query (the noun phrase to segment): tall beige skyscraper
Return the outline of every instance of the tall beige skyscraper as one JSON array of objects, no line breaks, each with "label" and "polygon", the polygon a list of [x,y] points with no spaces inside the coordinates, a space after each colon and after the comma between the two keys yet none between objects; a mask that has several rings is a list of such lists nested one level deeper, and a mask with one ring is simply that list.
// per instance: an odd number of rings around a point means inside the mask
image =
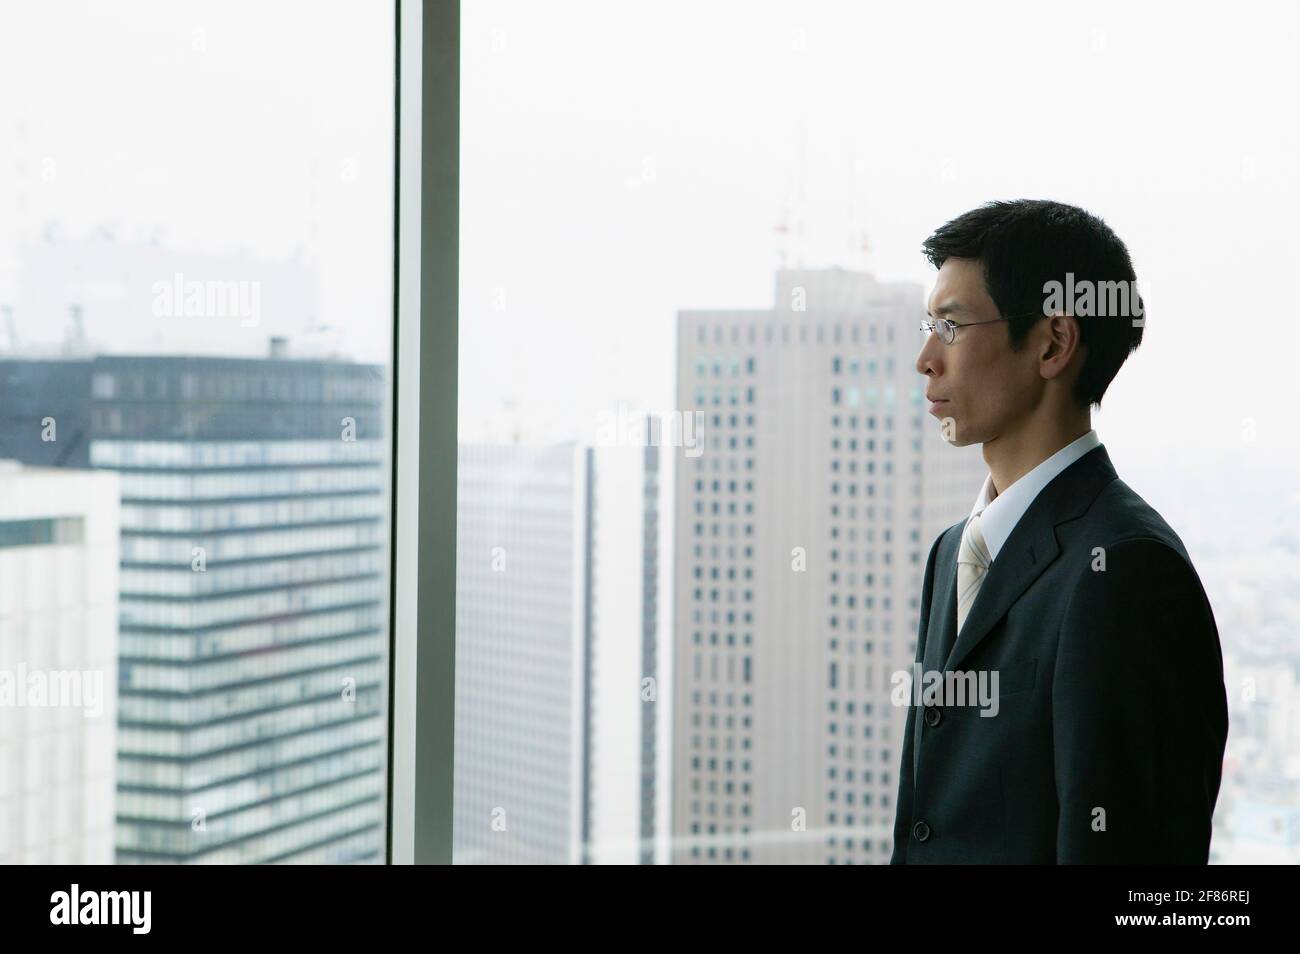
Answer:
[{"label": "tall beige skyscraper", "polygon": [[769,310],[683,311],[678,316],[677,407],[697,415],[702,454],[676,454],[672,826],[672,863],[884,863],[889,857],[905,709],[890,704],[891,675],[913,662],[923,573],[930,545],[941,530],[967,516],[986,471],[977,445],[956,449],[939,436],[939,422],[927,412],[916,364],[925,294],[920,285],[878,282],[866,274],[838,269],[777,271],[774,304]]}]

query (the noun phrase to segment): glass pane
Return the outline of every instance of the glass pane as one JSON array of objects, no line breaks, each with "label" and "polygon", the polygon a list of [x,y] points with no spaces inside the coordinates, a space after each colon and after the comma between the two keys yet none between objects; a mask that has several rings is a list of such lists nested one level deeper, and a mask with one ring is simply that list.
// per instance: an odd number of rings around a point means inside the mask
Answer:
[{"label": "glass pane", "polygon": [[0,239],[0,673],[15,674],[0,728],[0,861],[8,863],[147,863],[384,862],[385,854],[392,284],[393,9],[384,3],[143,2],[125,6],[60,1],[9,9],[0,32],[0,152],[6,157]]},{"label": "glass pane", "polygon": [[[1216,612],[1226,665],[1232,729],[1215,820],[1213,861],[1296,858],[1300,811],[1294,743],[1298,510],[1288,482],[1300,458],[1284,375],[1259,371],[1254,337],[1229,316],[1259,314],[1297,249],[1289,218],[1269,211],[1296,205],[1297,138],[1277,127],[1295,77],[1285,31],[1214,19],[1172,34],[1156,11],[1097,10],[1087,26],[1046,11],[1017,33],[962,6],[523,2],[468,3],[464,11],[455,859],[460,862],[885,863],[890,861],[906,710],[890,701],[894,673],[912,671],[927,556],[939,533],[968,517],[988,471],[979,444],[951,447],[925,405],[917,331],[936,277],[918,247],[942,223],[991,199],[1040,194],[1098,212],[1129,245],[1154,313],[1144,346],[1120,371],[1092,423],[1120,473],[1182,535]],[[1050,117],[1069,148],[1036,151],[1007,131],[1025,117]],[[1187,49],[1224,49],[1223,30],[1248,70],[1204,73]],[[1076,66],[1069,74],[1034,83],[1032,50],[1052,48]],[[1009,332],[997,322],[958,330],[954,347]],[[967,108],[961,94],[977,48],[981,107]],[[1207,247],[1233,281],[1203,279]],[[1067,135],[1076,116],[1096,117],[1086,135]],[[1187,118],[1149,135],[1150,116]]]}]

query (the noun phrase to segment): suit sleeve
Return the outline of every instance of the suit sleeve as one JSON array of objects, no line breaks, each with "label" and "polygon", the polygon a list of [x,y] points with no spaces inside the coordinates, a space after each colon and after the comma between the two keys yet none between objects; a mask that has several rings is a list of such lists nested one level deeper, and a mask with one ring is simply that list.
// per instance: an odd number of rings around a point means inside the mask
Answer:
[{"label": "suit sleeve", "polygon": [[1055,778],[1058,802],[1057,863],[1154,864],[1206,864],[1227,730],[1227,712],[1219,638],[1211,610],[1196,573],[1181,553],[1157,539],[1132,539],[1105,548],[1105,570],[1093,568],[1096,556],[1082,569],[1063,618],[1052,685],[1052,721]]},{"label": "suit sleeve", "polygon": [[[910,700],[906,711],[898,790],[895,805],[896,816],[894,825],[893,846],[890,864],[905,864],[911,817],[913,778],[914,713]],[[923,661],[933,587],[934,568],[937,552],[944,535],[942,532],[932,545],[925,568],[921,598],[915,662]]]}]

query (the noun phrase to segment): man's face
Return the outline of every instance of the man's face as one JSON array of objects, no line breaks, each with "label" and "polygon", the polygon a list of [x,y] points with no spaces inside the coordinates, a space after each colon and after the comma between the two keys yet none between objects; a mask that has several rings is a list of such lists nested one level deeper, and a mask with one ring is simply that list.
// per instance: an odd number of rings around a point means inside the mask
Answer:
[{"label": "man's face", "polygon": [[992,322],[975,326],[958,328],[953,344],[946,344],[939,332],[929,335],[917,358],[916,370],[926,377],[924,394],[930,399],[943,399],[930,412],[946,424],[945,437],[956,446],[989,442],[1015,428],[1030,415],[1042,397],[1044,382],[1038,371],[1037,349],[1027,345],[1019,352],[1012,351],[1007,321],[991,321],[1000,317],[997,307],[987,292],[981,263],[977,260],[949,258],[940,269],[927,308],[932,319],[947,318],[957,323]]}]

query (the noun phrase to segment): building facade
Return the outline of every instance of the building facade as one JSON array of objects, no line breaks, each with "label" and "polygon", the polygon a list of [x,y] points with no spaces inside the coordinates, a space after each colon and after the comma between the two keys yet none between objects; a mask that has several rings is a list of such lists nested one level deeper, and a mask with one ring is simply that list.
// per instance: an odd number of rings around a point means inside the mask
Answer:
[{"label": "building facade", "polygon": [[574,444],[541,446],[466,444],[458,448],[455,756],[453,861],[470,864],[570,864],[582,861],[584,741],[588,729],[585,680],[587,508],[586,454]]},{"label": "building facade", "polygon": [[24,467],[12,461],[0,461],[0,864],[110,864],[114,859],[118,565],[119,529],[118,483],[115,475]]},{"label": "building facade", "polygon": [[385,799],[389,471],[384,438],[386,379],[380,368],[339,362],[211,358],[102,356],[80,361],[0,361],[2,454],[49,466],[114,471],[120,478],[121,532],[119,603],[116,859],[119,863],[382,862],[385,855]]}]

